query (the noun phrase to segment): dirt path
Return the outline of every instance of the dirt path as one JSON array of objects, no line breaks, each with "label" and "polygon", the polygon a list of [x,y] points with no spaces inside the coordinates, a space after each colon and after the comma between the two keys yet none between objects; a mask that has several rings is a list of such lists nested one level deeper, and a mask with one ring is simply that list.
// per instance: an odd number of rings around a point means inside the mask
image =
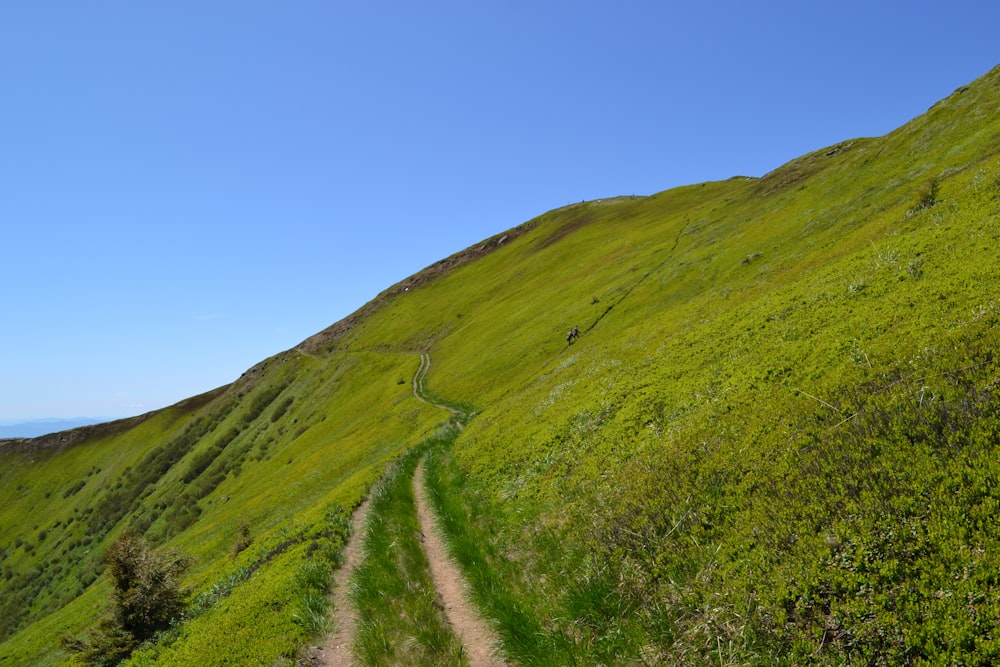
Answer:
[{"label": "dirt path", "polygon": [[412,384],[414,397],[422,402],[430,404],[423,394],[423,388],[426,375],[430,367],[430,359],[429,354],[420,353],[420,365],[413,378]]},{"label": "dirt path", "polygon": [[353,663],[353,654],[351,649],[357,623],[357,615],[349,594],[349,580],[360,561],[362,554],[362,536],[370,502],[367,498],[356,509],[352,518],[351,535],[344,551],[344,561],[341,567],[335,574],[333,586],[333,631],[326,639],[324,646],[317,649],[315,662],[310,663],[316,667],[350,667]]},{"label": "dirt path", "polygon": [[[428,500],[423,478],[423,460],[416,467],[413,480],[415,504],[421,531],[422,542],[436,588],[443,602],[446,618],[463,645],[464,653],[471,667],[501,667],[507,664],[495,654],[501,643],[496,633],[470,602],[464,577],[449,555],[443,538],[437,528],[435,517]],[[413,379],[413,394],[417,399],[450,413],[460,431],[463,427],[460,411],[435,401],[426,394],[425,378],[430,366],[430,356],[421,352],[419,368]]]},{"label": "dirt path", "polygon": [[[447,552],[445,544],[436,527],[434,516],[427,499],[423,479],[423,461],[417,467],[413,479],[416,510],[421,528],[421,538],[435,584],[443,603],[447,620],[463,645],[463,649],[471,667],[505,667],[507,663],[493,655],[500,644],[496,633],[469,602],[463,577]],[[352,520],[351,536],[345,548],[343,565],[335,574],[333,586],[333,632],[327,636],[323,646],[315,647],[306,663],[314,667],[349,667],[355,663],[352,648],[358,617],[349,594],[349,582],[363,555],[362,538],[370,501],[366,500],[355,510]],[[458,428],[462,430],[461,412],[449,406],[438,403],[426,395],[425,377],[430,367],[430,356],[422,352],[419,367],[413,378],[412,387],[414,397],[423,402],[449,412]]]},{"label": "dirt path", "polygon": [[416,510],[421,527],[422,541],[436,588],[443,602],[446,618],[463,645],[464,653],[471,667],[499,667],[507,664],[494,654],[501,644],[495,632],[470,602],[464,580],[457,566],[449,556],[444,541],[437,528],[433,512],[430,507],[423,481],[423,461],[416,468],[413,481]]},{"label": "dirt path", "polygon": [[454,419],[454,423],[461,432],[464,426],[460,417],[463,412],[447,405],[436,402],[426,394],[425,377],[430,368],[430,356],[426,353],[420,353],[420,365],[414,376],[412,383],[414,397],[420,401],[446,411],[450,413]]}]

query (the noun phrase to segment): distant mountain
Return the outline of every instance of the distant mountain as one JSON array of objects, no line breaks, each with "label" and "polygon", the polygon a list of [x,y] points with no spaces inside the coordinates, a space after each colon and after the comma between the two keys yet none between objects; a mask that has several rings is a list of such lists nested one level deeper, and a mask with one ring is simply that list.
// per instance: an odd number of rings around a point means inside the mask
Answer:
[{"label": "distant mountain", "polygon": [[107,419],[79,417],[77,418],[49,418],[10,423],[0,423],[0,438],[31,438],[89,425],[100,423]]}]

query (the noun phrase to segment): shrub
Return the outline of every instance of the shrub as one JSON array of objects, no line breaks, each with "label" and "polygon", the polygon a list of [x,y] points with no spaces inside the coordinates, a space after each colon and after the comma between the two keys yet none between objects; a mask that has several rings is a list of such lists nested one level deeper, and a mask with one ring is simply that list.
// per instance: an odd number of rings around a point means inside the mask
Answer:
[{"label": "shrub", "polygon": [[249,524],[244,521],[242,521],[240,525],[237,538],[232,549],[232,553],[234,557],[243,551],[251,545],[253,540]]},{"label": "shrub", "polygon": [[79,480],[73,485],[64,490],[63,495],[63,499],[68,498],[80,491],[86,484],[86,480]]},{"label": "shrub", "polygon": [[919,208],[925,209],[933,206],[938,202],[939,188],[939,184],[936,179],[932,179],[925,185],[918,203]]},{"label": "shrub", "polygon": [[294,397],[290,396],[281,402],[275,409],[271,417],[271,422],[275,423],[283,416],[294,401]]},{"label": "shrub", "polygon": [[106,556],[107,572],[113,587],[111,609],[87,639],[65,638],[62,645],[70,651],[78,653],[84,663],[92,665],[113,665],[128,657],[140,644],[169,627],[179,618],[186,605],[187,591],[180,587],[180,578],[190,561],[174,551],[160,552],[152,551],[141,538],[131,533],[118,537]]},{"label": "shrub", "polygon": [[936,205],[939,200],[939,191],[940,187],[937,179],[932,178],[922,188],[917,202],[907,213],[907,217],[911,216],[919,212],[930,208]]},{"label": "shrub", "polygon": [[300,565],[295,578],[297,593],[293,614],[293,620],[313,636],[317,636],[323,633],[328,627],[330,619],[330,608],[329,591],[332,580],[332,573],[328,562],[322,559],[304,561]]}]

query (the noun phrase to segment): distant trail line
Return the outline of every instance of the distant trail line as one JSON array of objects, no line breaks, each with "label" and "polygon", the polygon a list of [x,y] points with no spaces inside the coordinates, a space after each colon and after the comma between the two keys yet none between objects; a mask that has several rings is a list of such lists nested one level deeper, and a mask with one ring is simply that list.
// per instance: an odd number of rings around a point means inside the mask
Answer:
[{"label": "distant trail line", "polygon": [[426,375],[430,367],[430,358],[428,353],[419,353],[420,365],[413,378],[412,382],[413,390],[413,394],[415,398],[427,404],[432,404],[424,395],[424,383]]},{"label": "distant trail line", "polygon": [[648,279],[652,275],[658,272],[671,260],[680,240],[690,223],[686,222],[678,233],[671,248],[667,254],[667,258],[651,270],[647,272],[638,280],[625,290],[624,294],[597,316],[595,320],[584,330],[585,333],[591,331],[617,306],[629,296],[634,290]]},{"label": "distant trail line", "polygon": [[463,430],[463,420],[459,417],[463,412],[445,404],[436,402],[427,392],[426,387],[426,375],[430,368],[430,357],[428,353],[420,353],[420,365],[413,378],[412,384],[414,397],[421,402],[446,411],[456,418],[454,422],[459,431]]}]

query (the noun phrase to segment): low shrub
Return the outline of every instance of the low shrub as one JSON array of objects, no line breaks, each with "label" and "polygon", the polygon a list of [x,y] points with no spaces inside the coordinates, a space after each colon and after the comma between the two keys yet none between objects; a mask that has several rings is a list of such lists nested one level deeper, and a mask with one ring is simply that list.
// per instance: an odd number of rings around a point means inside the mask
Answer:
[{"label": "low shrub", "polygon": [[113,665],[128,657],[138,646],[169,627],[178,619],[185,608],[188,592],[180,587],[180,579],[190,560],[174,551],[158,552],[150,550],[142,539],[132,534],[125,534],[117,539],[109,550],[106,559],[108,573],[113,587],[110,610],[87,638],[66,637],[63,641],[64,648],[78,655],[86,665]]}]

